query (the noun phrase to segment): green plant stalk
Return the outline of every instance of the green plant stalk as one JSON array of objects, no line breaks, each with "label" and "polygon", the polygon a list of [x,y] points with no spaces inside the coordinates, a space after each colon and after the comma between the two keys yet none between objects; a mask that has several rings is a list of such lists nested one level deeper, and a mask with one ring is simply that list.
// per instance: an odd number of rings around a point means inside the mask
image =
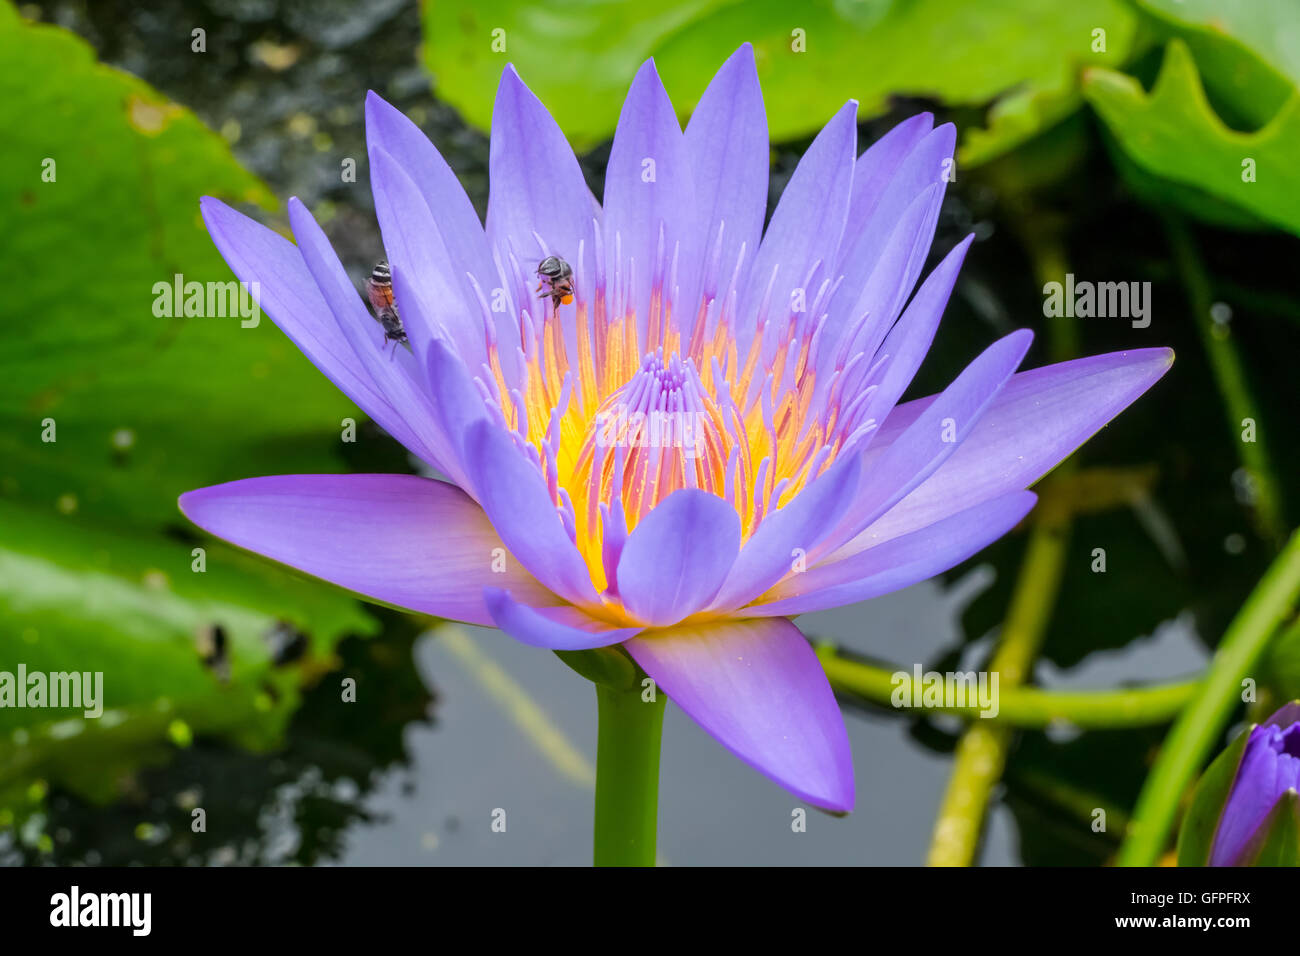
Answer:
[{"label": "green plant stalk", "polygon": [[598,722],[598,739],[594,826],[594,863],[598,866],[654,866],[656,858],[658,788],[661,734],[666,698],[657,692],[652,700],[644,701],[639,687],[619,687],[597,682]]},{"label": "green plant stalk", "polygon": [[1120,866],[1153,866],[1167,845],[1182,797],[1221,736],[1240,699],[1241,684],[1265,652],[1270,641],[1293,610],[1300,595],[1300,531],[1296,531],[1273,562],[1229,626],[1194,699],[1173,726],[1140,793],[1129,829],[1116,861]]},{"label": "green plant stalk", "polygon": [[[1218,388],[1223,397],[1232,437],[1243,466],[1255,481],[1254,515],[1258,530],[1276,548],[1285,540],[1287,529],[1281,490],[1272,466],[1258,410],[1250,391],[1242,361],[1227,326],[1216,324],[1211,316],[1212,290],[1189,229],[1181,219],[1172,215],[1165,215],[1165,225],[1176,267],[1182,282]],[[1242,441],[1241,435],[1245,418],[1256,422],[1255,442]]]},{"label": "green plant stalk", "polygon": [[[1151,686],[1089,691],[1048,691],[1031,687],[999,688],[997,715],[983,718],[978,706],[927,706],[927,712],[944,713],[993,725],[1001,723],[1022,729],[1041,730],[1053,724],[1067,724],[1083,730],[1118,729],[1162,724],[1173,720],[1200,688],[1199,679]],[[819,657],[834,689],[877,704],[892,707],[894,695],[899,694],[911,700],[912,674],[898,669],[892,670],[839,656],[834,646],[824,645],[818,648]],[[895,681],[895,674],[906,674],[905,678]]]},{"label": "green plant stalk", "polygon": [[[934,829],[926,864],[933,866],[970,866],[974,861],[991,793],[1003,771],[1013,728],[1006,722],[978,721],[970,726],[960,740],[955,753],[953,771]],[[999,693],[1012,690],[1024,681],[1041,646],[1064,568],[1069,532],[1069,518],[1064,513],[1044,516],[1033,531],[1003,630],[1001,642],[988,669],[999,674]]]}]

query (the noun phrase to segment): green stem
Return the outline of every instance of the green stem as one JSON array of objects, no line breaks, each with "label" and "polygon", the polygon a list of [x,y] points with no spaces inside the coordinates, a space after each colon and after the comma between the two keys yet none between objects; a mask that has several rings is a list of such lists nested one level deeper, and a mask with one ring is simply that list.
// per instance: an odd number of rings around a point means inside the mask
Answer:
[{"label": "green stem", "polygon": [[[1115,729],[1157,725],[1172,721],[1198,690],[1201,681],[1194,680],[1143,687],[1080,691],[1049,691],[1031,687],[998,688],[996,715],[984,718],[977,704],[967,706],[927,705],[926,712],[945,713],[972,720],[983,719],[992,724],[1000,723],[1022,729],[1040,730],[1054,724],[1067,724],[1082,730]],[[891,670],[841,656],[833,646],[823,645],[818,648],[819,657],[834,689],[880,705],[893,706],[895,695],[912,700],[912,673],[898,669]]]},{"label": "green stem", "polygon": [[[1189,229],[1181,219],[1169,214],[1164,220],[1175,264],[1186,292],[1217,386],[1224,400],[1232,436],[1244,468],[1254,481],[1254,513],[1258,530],[1276,547],[1284,541],[1287,530],[1280,487],[1271,464],[1257,407],[1247,383],[1247,375],[1227,325],[1215,322],[1211,316],[1212,290]],[[1254,441],[1242,441],[1245,419],[1255,422]]]},{"label": "green stem", "polygon": [[[970,725],[956,747],[952,775],[934,828],[927,863],[932,866],[970,866],[974,862],[991,793],[1003,771],[1013,728],[1005,723],[983,721]],[[1068,513],[1044,514],[1033,531],[1001,637],[1001,642],[988,668],[999,675],[1000,691],[1013,689],[1024,681],[1041,646],[1064,567],[1069,528]]]},{"label": "green stem", "polygon": [[1300,531],[1296,531],[1265,574],[1229,626],[1194,699],[1171,730],[1141,791],[1129,830],[1116,862],[1123,866],[1154,866],[1169,840],[1179,805],[1192,779],[1211,752],[1241,700],[1241,683],[1261,658],[1273,636],[1293,610],[1300,595]]},{"label": "green stem", "polygon": [[653,700],[644,701],[640,687],[619,687],[597,682],[598,720],[598,740],[594,835],[594,861],[596,866],[651,866],[655,865],[661,731],[666,697],[656,693]]}]

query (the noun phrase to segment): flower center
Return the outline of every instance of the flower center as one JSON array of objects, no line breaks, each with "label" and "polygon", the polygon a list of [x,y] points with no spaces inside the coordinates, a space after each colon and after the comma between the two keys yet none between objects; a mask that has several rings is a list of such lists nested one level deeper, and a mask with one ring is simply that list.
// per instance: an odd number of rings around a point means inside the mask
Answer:
[{"label": "flower center", "polygon": [[571,476],[566,483],[577,509],[586,511],[587,525],[594,526],[600,504],[621,505],[628,527],[632,527],[662,500],[680,488],[699,488],[720,496],[726,495],[727,440],[723,415],[699,376],[691,359],[673,353],[666,362],[660,350],[646,357],[631,379],[602,402],[589,423]]},{"label": "flower center", "polygon": [[[738,342],[736,267],[721,270],[719,262],[709,262],[701,300],[686,307],[674,302],[658,268],[650,316],[639,322],[619,281],[608,288],[597,257],[580,248],[573,260],[575,301],[557,308],[526,293],[526,273],[517,262],[520,349],[515,373],[503,371],[510,359],[491,337],[487,343],[491,376],[483,386],[503,425],[533,449],[560,515],[586,561],[598,591],[606,586],[628,532],[665,497],[682,488],[698,488],[728,500],[738,512],[744,540],[753,534],[765,516],[791,499],[841,454],[865,440],[877,424],[865,415],[881,364],[856,348],[865,318],[835,334],[825,328],[833,282],[823,281],[805,307],[780,306],[765,298],[758,314],[738,320],[755,331]],[[722,274],[733,276],[731,285],[716,280]]]}]

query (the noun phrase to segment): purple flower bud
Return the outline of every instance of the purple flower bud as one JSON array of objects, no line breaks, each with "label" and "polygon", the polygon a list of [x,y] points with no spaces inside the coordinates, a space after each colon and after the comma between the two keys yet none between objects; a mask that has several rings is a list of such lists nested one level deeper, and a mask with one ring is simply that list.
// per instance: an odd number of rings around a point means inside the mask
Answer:
[{"label": "purple flower bud", "polygon": [[1254,859],[1267,835],[1269,816],[1286,793],[1300,789],[1300,704],[1291,703],[1279,710],[1268,721],[1251,731],[1215,834],[1209,862],[1212,867],[1242,865]]}]

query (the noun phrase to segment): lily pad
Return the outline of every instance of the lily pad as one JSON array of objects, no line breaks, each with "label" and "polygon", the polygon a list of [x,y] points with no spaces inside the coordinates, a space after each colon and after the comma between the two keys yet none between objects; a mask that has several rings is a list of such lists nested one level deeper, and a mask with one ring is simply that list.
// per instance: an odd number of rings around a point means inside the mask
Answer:
[{"label": "lily pad", "polygon": [[254,321],[239,314],[179,316],[163,287],[174,290],[176,281],[204,283],[204,312],[220,311],[216,291],[234,278],[200,223],[198,200],[204,193],[270,208],[273,201],[266,188],[234,161],[225,142],[191,114],[129,75],[97,63],[87,43],[60,28],[23,23],[10,6],[0,8],[0,210],[0,278],[6,290],[5,348],[0,354],[0,493],[46,510],[128,522],[179,523],[175,498],[189,488],[253,474],[339,470],[340,421],[358,412],[264,316]]},{"label": "lily pad", "polygon": [[425,6],[426,63],[434,74],[438,96],[456,106],[472,124],[488,129],[495,88],[504,64],[512,61],[578,147],[587,148],[611,136],[628,83],[643,59],[653,56],[676,106],[689,113],[718,66],[743,42],[753,43],[773,141],[794,140],[814,132],[849,98],[859,99],[863,119],[886,112],[894,95],[927,97],[951,106],[983,108],[991,103],[989,131],[973,130],[962,153],[962,161],[981,162],[1013,147],[1081,106],[1077,77],[1083,66],[1120,66],[1132,55],[1137,37],[1137,15],[1120,0],[1100,0],[1054,5],[1027,0],[981,5],[952,0],[791,5],[783,0],[630,4],[594,0],[541,6],[520,0],[456,1]]},{"label": "lily pad", "polygon": [[[0,278],[6,290],[5,348],[0,354],[0,670],[101,672],[104,715],[87,718],[81,709],[0,709],[0,812],[37,800],[53,784],[99,799],[111,796],[127,772],[207,733],[259,749],[275,744],[304,684],[317,675],[344,634],[374,632],[374,622],[351,597],[190,533],[176,508],[176,497],[190,488],[254,474],[340,470],[340,419],[361,415],[269,322],[232,310],[188,316],[161,307],[160,292],[177,281],[225,284],[233,279],[199,221],[198,199],[204,193],[271,208],[269,191],[233,159],[226,144],[190,113],[131,76],[97,63],[88,44],[60,28],[26,23],[8,4],[0,9],[0,216]],[[218,625],[226,635],[229,673],[205,663],[195,640]],[[302,635],[294,663],[283,665],[277,623]],[[198,566],[194,546],[206,548]]]},{"label": "lily pad", "polygon": [[[297,703],[299,685],[330,666],[334,645],[348,633],[374,633],[374,623],[350,597],[216,545],[208,550],[202,572],[196,572],[190,544],[97,529],[88,523],[0,502],[0,669],[13,674],[21,663],[27,673],[75,672],[101,675],[102,689],[89,715],[84,697],[81,707],[0,708],[0,811],[33,778],[54,782],[94,800],[114,796],[127,770],[165,758],[174,745],[186,745],[197,734],[210,734],[256,750],[274,746]],[[294,658],[287,661],[276,629],[290,629],[304,636]],[[211,659],[212,629],[221,628],[225,645],[219,661]]]},{"label": "lily pad", "polygon": [[1137,165],[1152,174],[1200,190],[1244,209],[1263,221],[1300,234],[1300,175],[1293,160],[1300,151],[1300,94],[1293,95],[1266,125],[1254,132],[1239,132],[1228,127],[1210,106],[1187,44],[1177,40],[1170,42],[1160,74],[1152,91],[1147,94],[1135,78],[1110,70],[1090,70],[1084,80],[1084,92],[1123,150]]},{"label": "lily pad", "polygon": [[1168,30],[1188,44],[1210,94],[1259,125],[1271,118],[1296,88],[1300,88],[1300,20],[1292,0],[1253,0],[1249,3],[1227,4],[1213,0],[1139,0],[1139,6]]}]

